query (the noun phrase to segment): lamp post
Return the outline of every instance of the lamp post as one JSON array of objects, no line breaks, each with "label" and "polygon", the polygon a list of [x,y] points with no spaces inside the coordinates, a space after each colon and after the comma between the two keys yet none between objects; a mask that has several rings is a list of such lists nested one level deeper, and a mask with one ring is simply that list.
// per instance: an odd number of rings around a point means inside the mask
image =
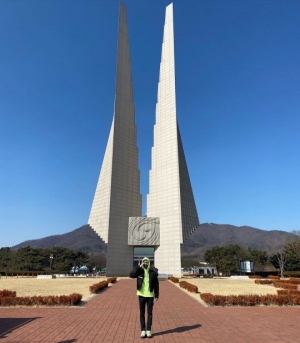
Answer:
[{"label": "lamp post", "polygon": [[50,272],[52,269],[52,262],[54,257],[53,254],[50,254]]}]

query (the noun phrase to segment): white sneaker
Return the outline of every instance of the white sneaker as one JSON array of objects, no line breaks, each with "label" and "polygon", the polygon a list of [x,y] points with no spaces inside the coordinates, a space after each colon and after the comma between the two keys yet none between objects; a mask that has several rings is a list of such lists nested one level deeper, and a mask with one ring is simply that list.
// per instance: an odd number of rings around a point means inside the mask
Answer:
[{"label": "white sneaker", "polygon": [[152,336],[151,331],[147,331],[146,333],[148,338],[152,338]]},{"label": "white sneaker", "polygon": [[144,338],[146,337],[146,332],[145,331],[141,331],[141,336],[139,337]]}]

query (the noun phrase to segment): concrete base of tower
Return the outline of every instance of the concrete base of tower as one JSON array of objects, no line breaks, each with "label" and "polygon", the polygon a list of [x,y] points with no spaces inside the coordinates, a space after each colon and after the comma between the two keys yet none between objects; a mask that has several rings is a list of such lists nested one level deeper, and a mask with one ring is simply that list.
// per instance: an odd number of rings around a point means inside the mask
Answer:
[{"label": "concrete base of tower", "polygon": [[163,245],[159,246],[155,252],[155,266],[158,270],[159,274],[165,274],[172,275],[172,276],[180,278],[181,276],[181,255],[180,244],[176,245],[172,245],[168,244],[167,245]]},{"label": "concrete base of tower", "polygon": [[107,253],[106,272],[106,276],[113,277],[128,277],[130,273],[133,268],[133,247],[126,245],[126,241],[124,245],[112,245],[108,243],[107,248]]}]

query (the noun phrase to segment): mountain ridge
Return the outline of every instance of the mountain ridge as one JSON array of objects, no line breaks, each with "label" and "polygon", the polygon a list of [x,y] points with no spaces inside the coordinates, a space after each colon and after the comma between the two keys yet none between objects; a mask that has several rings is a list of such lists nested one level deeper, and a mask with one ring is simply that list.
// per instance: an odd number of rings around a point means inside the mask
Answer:
[{"label": "mountain ridge", "polygon": [[[249,248],[276,252],[289,242],[297,237],[295,234],[279,230],[274,230],[268,231],[243,225],[239,227],[228,224],[202,223],[181,246],[181,252],[182,256],[193,256],[202,259],[206,250],[215,246],[223,246],[231,244],[237,244],[245,248]],[[89,225],[84,225],[74,230],[60,235],[55,235],[33,240],[28,240],[11,247],[14,250],[27,246],[34,248],[50,248],[54,246],[59,246],[68,248],[74,250],[81,250],[90,253],[101,252],[106,253],[107,246],[103,240],[93,231]]]}]

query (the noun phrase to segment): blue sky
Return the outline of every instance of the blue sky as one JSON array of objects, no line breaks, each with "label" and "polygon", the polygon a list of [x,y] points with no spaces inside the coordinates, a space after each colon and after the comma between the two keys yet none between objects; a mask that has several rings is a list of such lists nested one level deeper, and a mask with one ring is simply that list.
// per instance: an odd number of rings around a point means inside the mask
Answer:
[{"label": "blue sky", "polygon": [[[246,225],[266,230],[276,229],[288,231],[300,229],[300,160],[300,93],[300,38],[300,1],[254,0],[174,0],[174,11],[177,114],[200,221],[241,226]],[[69,232],[87,223],[113,115],[118,17],[119,2],[114,0],[0,0],[0,7],[0,216],[1,246],[11,246],[26,240]],[[165,9],[171,1],[159,0],[124,0],[127,10],[131,55],[141,176],[141,190],[144,202],[147,194],[158,78]]]}]

